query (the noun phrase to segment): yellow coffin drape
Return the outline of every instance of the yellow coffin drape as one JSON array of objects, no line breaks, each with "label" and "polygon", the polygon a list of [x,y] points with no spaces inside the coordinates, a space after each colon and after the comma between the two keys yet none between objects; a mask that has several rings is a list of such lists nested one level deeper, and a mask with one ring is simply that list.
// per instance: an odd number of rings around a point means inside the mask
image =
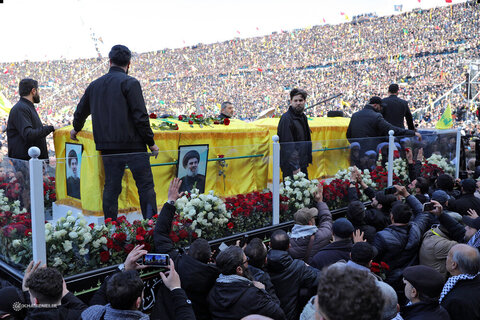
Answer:
[{"label": "yellow coffin drape", "polygon": [[[335,174],[338,170],[348,168],[349,166],[349,149],[347,148],[349,144],[346,138],[346,132],[351,118],[331,117],[324,117],[320,118],[309,118],[308,122],[311,130],[313,153],[313,163],[308,167],[309,179],[331,176]],[[271,137],[277,134],[277,129],[280,118],[267,118],[252,122],[258,126],[266,128],[269,132],[268,136]],[[272,173],[270,169],[267,174],[270,182],[272,179]],[[269,149],[269,154],[272,154],[272,145],[270,142]],[[269,166],[273,165],[271,156],[269,162]],[[323,149],[335,149],[333,150],[319,151]]]},{"label": "yellow coffin drape", "polygon": [[[172,131],[154,130],[155,140],[161,151],[156,159],[152,157],[151,161],[157,199],[157,203],[160,207],[166,199],[169,183],[176,176],[177,168],[175,164],[158,166],[158,164],[176,162],[178,157],[178,147],[184,145],[190,145],[209,144],[208,159],[214,159],[222,156],[226,158],[252,156],[256,157],[226,160],[227,167],[221,168],[218,161],[208,161],[207,168],[205,190],[213,190],[218,194],[226,196],[249,192],[263,189],[267,187],[267,181],[269,142],[268,131],[263,128],[238,120],[232,120],[229,126],[219,125],[205,126],[201,128],[197,125],[190,126],[184,122],[169,120],[178,124],[180,130]],[[102,197],[104,181],[103,163],[99,153],[96,149],[93,138],[91,121],[87,121],[82,131],[77,134],[78,142],[70,139],[71,126],[56,130],[54,134],[54,139],[57,158],[56,178],[57,198],[57,204],[65,204],[80,208],[87,214],[103,215],[102,210]],[[68,196],[66,190],[66,166],[65,143],[78,143],[83,145],[83,151],[81,165],[81,201]],[[129,170],[125,170],[122,185],[122,192],[119,198],[119,212],[125,212],[139,210],[138,194],[135,182]],[[151,120],[152,124],[161,124],[161,119]],[[225,177],[218,174],[220,169],[225,170]]]}]

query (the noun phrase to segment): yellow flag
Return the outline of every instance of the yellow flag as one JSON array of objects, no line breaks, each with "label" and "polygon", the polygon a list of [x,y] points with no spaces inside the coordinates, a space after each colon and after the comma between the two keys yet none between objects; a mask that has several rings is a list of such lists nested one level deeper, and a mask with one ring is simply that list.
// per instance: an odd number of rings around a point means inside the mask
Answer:
[{"label": "yellow flag", "polygon": [[12,107],[12,105],[10,101],[0,92],[0,114],[9,114],[10,110]]},{"label": "yellow flag", "polygon": [[453,125],[453,120],[452,116],[451,107],[449,103],[447,107],[445,110],[440,119],[437,123],[436,125],[436,129],[448,129],[452,127]]}]

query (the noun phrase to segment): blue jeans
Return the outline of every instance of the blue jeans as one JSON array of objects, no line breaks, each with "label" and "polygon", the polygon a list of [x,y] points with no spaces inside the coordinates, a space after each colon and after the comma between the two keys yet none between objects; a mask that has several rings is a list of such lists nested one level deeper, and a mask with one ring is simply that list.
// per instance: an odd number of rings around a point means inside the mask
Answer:
[{"label": "blue jeans", "polygon": [[105,219],[110,218],[116,221],[118,212],[118,198],[122,190],[121,184],[126,164],[131,171],[137,186],[142,214],[144,219],[148,219],[157,213],[156,194],[154,190],[154,186],[153,177],[150,165],[149,156],[147,153],[133,153],[131,154],[109,155],[102,156],[105,174],[105,183],[103,193],[103,208]]}]

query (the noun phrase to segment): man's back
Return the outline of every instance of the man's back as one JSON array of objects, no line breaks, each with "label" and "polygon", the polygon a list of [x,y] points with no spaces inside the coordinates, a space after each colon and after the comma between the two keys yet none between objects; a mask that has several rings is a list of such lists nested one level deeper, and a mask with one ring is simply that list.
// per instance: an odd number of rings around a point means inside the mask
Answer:
[{"label": "man's back", "polygon": [[289,255],[287,251],[275,250],[270,250],[268,254],[267,263],[267,271],[275,288],[276,293],[280,301],[282,309],[284,310],[287,319],[294,319],[298,316],[299,312],[303,306],[297,306],[298,296],[299,290],[302,288],[315,288],[317,284],[319,271],[316,269],[306,265],[303,261],[299,260],[293,259]]},{"label": "man's back", "polygon": [[408,102],[404,100],[399,98],[395,95],[391,95],[382,101],[387,105],[383,107],[383,116],[386,121],[393,125],[401,128],[405,128],[404,123],[404,119],[408,120],[407,121],[408,129],[414,130],[413,118],[408,106]]},{"label": "man's back", "polygon": [[445,296],[440,303],[449,313],[452,320],[469,320],[480,319],[480,278],[478,275],[473,279],[458,280],[450,291]]}]

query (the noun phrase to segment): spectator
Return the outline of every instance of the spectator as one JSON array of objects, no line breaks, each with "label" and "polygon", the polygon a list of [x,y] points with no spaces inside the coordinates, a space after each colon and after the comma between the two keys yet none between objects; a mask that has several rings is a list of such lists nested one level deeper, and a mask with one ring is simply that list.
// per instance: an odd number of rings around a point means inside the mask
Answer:
[{"label": "spectator", "polygon": [[352,247],[349,261],[347,261],[347,266],[361,270],[366,271],[377,277],[377,281],[378,280],[382,281],[381,278],[373,273],[371,273],[370,268],[375,255],[374,249],[372,245],[367,242],[356,242]]},{"label": "spectator", "polygon": [[453,211],[457,212],[463,216],[468,215],[468,210],[471,209],[475,210],[476,212],[480,212],[480,199],[474,196],[476,189],[476,181],[470,178],[468,178],[461,181],[461,196],[456,199],[456,200],[449,202],[449,209]]},{"label": "spectator", "polygon": [[[319,250],[328,244],[332,236],[332,216],[325,202],[323,202],[323,186],[319,183],[314,197],[317,204],[317,208],[303,208],[297,211],[294,215],[295,223],[289,236],[290,238],[290,248],[287,250],[293,259],[301,259],[308,263]],[[315,218],[318,217],[318,228],[315,224]]]},{"label": "spectator", "polygon": [[382,311],[382,315],[381,320],[403,320],[399,312],[400,308],[398,301],[397,295],[395,291],[391,286],[386,283],[381,281],[377,281],[376,284],[380,291],[385,302]]},{"label": "spectator", "polygon": [[405,296],[410,302],[408,305],[403,307],[401,313],[402,317],[406,320],[410,320],[414,319],[421,320],[450,320],[450,317],[448,313],[439,303],[438,299],[442,291],[445,281],[443,275],[434,269],[427,266],[418,265],[407,267],[403,272],[403,281],[405,284]]},{"label": "spectator", "polygon": [[317,296],[317,311],[322,319],[331,320],[380,320],[384,303],[382,295],[378,288],[374,279],[368,276],[367,272],[352,268],[341,263],[337,263],[328,267],[323,271],[319,281]]},{"label": "spectator", "polygon": [[232,103],[228,101],[226,101],[221,104],[221,111],[219,117],[221,119],[227,118],[229,119],[233,117],[234,111],[234,107]]},{"label": "spectator", "polygon": [[428,180],[423,177],[418,177],[414,180],[413,180],[409,186],[409,189],[413,191],[415,195],[415,196],[422,204],[430,201],[429,190],[430,185],[428,181]]},{"label": "spectator", "polygon": [[289,244],[289,238],[286,232],[282,230],[276,230],[271,237],[271,249],[268,253],[267,258],[267,270],[270,276],[277,295],[280,300],[280,304],[285,313],[287,319],[297,319],[306,302],[313,294],[318,282],[319,270],[307,265],[303,260],[294,259],[288,254]]},{"label": "spectator", "polygon": [[372,245],[376,232],[376,228],[372,226],[365,223],[365,216],[366,208],[364,204],[357,200],[349,203],[347,210],[347,215],[346,213],[347,218],[352,224],[355,230],[359,230],[364,234],[364,238]]},{"label": "spectator", "polygon": [[[217,278],[219,273],[217,267],[213,264],[208,263],[212,255],[210,247],[208,243],[205,239],[197,239],[192,242],[187,254],[181,254],[175,248],[174,244],[169,235],[172,229],[172,221],[175,214],[175,202],[184,193],[178,193],[181,186],[181,180],[175,177],[170,184],[168,192],[168,200],[161,209],[154,231],[155,252],[169,254],[170,258],[174,261],[181,279],[182,279],[182,286],[192,303],[197,319],[210,319],[211,315],[208,309],[207,297]],[[163,312],[163,308],[153,310],[155,314]]]},{"label": "spectator", "polygon": [[68,291],[64,280],[60,272],[53,268],[39,267],[41,262],[35,263],[32,261],[26,269],[22,286],[23,292],[28,290],[30,297],[30,303],[37,307],[29,309],[26,319],[72,319],[70,320],[78,319],[80,315],[87,307],[83,302]]},{"label": "spectator", "polygon": [[251,281],[247,276],[248,260],[242,249],[236,246],[230,246],[218,255],[216,261],[218,267],[221,273],[208,296],[208,302],[213,320],[219,319],[238,319],[251,314],[258,314],[276,319],[285,319],[284,313],[280,307],[274,300],[265,290],[265,286],[257,281]]},{"label": "spectator", "polygon": [[452,276],[448,279],[443,288],[440,298],[441,306],[447,310],[452,320],[467,320],[480,319],[480,278],[478,274],[480,270],[480,260],[479,251],[476,249],[464,244],[458,244],[451,248],[448,254],[446,262],[446,267],[448,271]]},{"label": "spectator", "polygon": [[348,261],[350,258],[350,254],[352,246],[352,237],[355,230],[351,222],[344,218],[340,218],[334,221],[332,229],[333,233],[333,242],[321,249],[312,259],[311,264],[314,267],[321,270],[323,268],[341,260]]}]

